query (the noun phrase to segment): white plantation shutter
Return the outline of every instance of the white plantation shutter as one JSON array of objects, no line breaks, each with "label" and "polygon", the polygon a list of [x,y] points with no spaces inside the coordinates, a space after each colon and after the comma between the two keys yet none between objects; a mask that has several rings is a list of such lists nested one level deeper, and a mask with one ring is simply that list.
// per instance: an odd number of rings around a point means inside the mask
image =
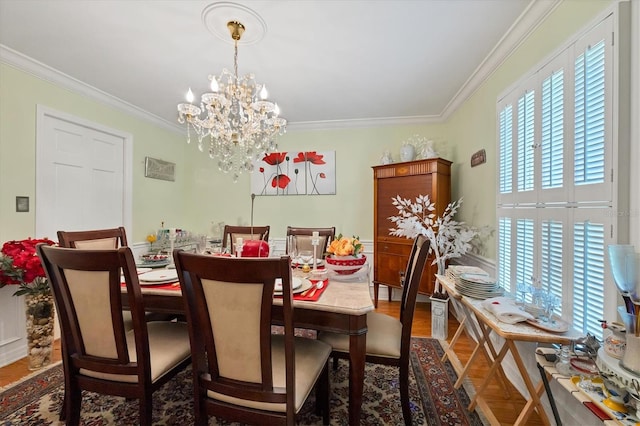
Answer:
[{"label": "white plantation shutter", "polygon": [[606,246],[615,242],[616,207],[614,197],[613,164],[617,164],[618,143],[629,143],[613,136],[618,124],[614,78],[623,74],[614,74],[614,17],[609,15],[564,50],[524,78],[499,100],[497,105],[499,186],[497,192],[497,263],[498,281],[504,288],[514,292],[517,282],[531,283],[548,290],[563,298],[561,317],[583,333],[590,332],[602,339],[601,319],[615,320],[615,310],[618,299],[608,268]]},{"label": "white plantation shutter", "polygon": [[574,328],[585,333],[589,332],[597,336],[602,336],[602,331],[599,321],[604,319],[604,279],[605,243],[604,224],[586,221],[575,223],[573,227],[574,234],[573,243],[574,247],[573,254],[573,318],[572,323]]},{"label": "white plantation shutter", "polygon": [[555,72],[544,80],[542,86],[541,117],[541,185],[542,189],[559,188],[563,186],[563,179],[564,169],[563,165],[564,135],[564,73],[562,69]]},{"label": "white plantation shutter", "polygon": [[498,219],[498,267],[497,280],[499,285],[508,291],[515,292],[515,285],[511,280],[511,263],[512,255],[511,218],[509,217],[500,216]]},{"label": "white plantation shutter", "polygon": [[499,194],[507,194],[513,192],[513,169],[512,148],[513,130],[512,126],[513,118],[512,105],[508,103],[499,113],[499,173]]},{"label": "white plantation shutter", "polygon": [[541,287],[548,290],[557,296],[562,299],[564,294],[563,289],[564,278],[563,275],[563,245],[564,241],[563,224],[563,220],[551,220],[543,219],[541,222],[541,253],[540,257],[541,261],[541,271],[540,273]]},{"label": "white plantation shutter", "polygon": [[589,46],[585,52],[575,60],[575,103],[574,132],[575,144],[574,175],[575,185],[581,185],[599,183],[604,182],[605,176],[605,86],[605,58],[604,39],[593,46]]},{"label": "white plantation shutter", "polygon": [[527,218],[518,218],[516,221],[516,236],[515,234],[516,244],[515,252],[516,260],[516,264],[515,277],[517,282],[527,283],[532,284],[532,280],[535,276],[534,271],[534,234],[535,220]]},{"label": "white plantation shutter", "polygon": [[534,191],[534,147],[535,143],[534,136],[534,108],[535,106],[534,99],[535,92],[532,90],[526,92],[519,98],[517,106],[517,186],[518,192]]}]

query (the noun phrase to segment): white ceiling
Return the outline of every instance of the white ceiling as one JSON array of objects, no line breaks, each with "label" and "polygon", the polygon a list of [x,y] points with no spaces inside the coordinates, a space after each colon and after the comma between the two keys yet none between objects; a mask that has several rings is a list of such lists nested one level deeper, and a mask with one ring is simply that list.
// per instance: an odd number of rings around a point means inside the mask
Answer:
[{"label": "white ceiling", "polygon": [[[375,119],[384,122],[424,122],[442,119],[492,71],[559,0],[272,0],[268,1],[236,1],[242,8],[249,8],[265,21],[266,31],[259,42],[239,46],[239,74],[254,73],[258,82],[266,83],[272,100],[278,103],[285,118],[294,126],[313,125],[323,127],[364,123]],[[6,63],[24,63],[24,55],[76,80],[115,97],[174,126],[177,118],[176,103],[183,102],[186,90],[191,86],[197,97],[207,89],[207,76],[233,67],[233,46],[230,40],[216,37],[205,27],[201,14],[212,1],[82,0],[0,0],[0,54]],[[210,16],[222,22],[247,15],[241,10],[231,17],[229,7],[222,7]],[[256,23],[250,17],[245,37],[255,35]]]}]

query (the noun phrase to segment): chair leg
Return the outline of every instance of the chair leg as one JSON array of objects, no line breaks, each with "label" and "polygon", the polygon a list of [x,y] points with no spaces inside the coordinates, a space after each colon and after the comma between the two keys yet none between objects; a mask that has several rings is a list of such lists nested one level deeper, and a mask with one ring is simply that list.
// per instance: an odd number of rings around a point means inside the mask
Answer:
[{"label": "chair leg", "polygon": [[410,406],[409,391],[409,379],[408,381],[409,368],[408,361],[405,363],[401,363],[399,367],[399,382],[401,399],[401,403],[404,421],[405,425],[410,426],[412,423],[412,418]]},{"label": "chair leg", "polygon": [[338,359],[338,357],[334,355],[332,358],[333,358],[333,369],[335,372],[338,368],[339,357]]},{"label": "chair leg", "polygon": [[143,395],[139,400],[139,424],[142,426],[152,426],[152,399],[151,395]]},{"label": "chair leg", "polygon": [[82,399],[81,390],[76,383],[71,385],[71,387],[67,393],[65,390],[65,397],[64,406],[66,413],[66,425],[71,426],[78,426],[80,422],[81,407]]},{"label": "chair leg", "polygon": [[320,381],[322,389],[321,400],[322,398],[323,414],[323,425],[330,425],[330,388],[329,371],[328,362],[324,369]]},{"label": "chair leg", "polygon": [[206,408],[206,402],[200,399],[198,394],[196,390],[195,394],[194,405],[194,414],[195,418],[194,421],[194,425],[199,426],[208,426],[208,414]]}]

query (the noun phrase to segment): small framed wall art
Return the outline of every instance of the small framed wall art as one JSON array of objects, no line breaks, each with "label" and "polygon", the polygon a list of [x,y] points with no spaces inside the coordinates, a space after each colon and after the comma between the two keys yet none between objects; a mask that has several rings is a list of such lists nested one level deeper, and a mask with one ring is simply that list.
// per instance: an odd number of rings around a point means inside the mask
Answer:
[{"label": "small framed wall art", "polygon": [[170,162],[149,157],[145,157],[145,177],[169,181],[175,181],[175,163]]}]

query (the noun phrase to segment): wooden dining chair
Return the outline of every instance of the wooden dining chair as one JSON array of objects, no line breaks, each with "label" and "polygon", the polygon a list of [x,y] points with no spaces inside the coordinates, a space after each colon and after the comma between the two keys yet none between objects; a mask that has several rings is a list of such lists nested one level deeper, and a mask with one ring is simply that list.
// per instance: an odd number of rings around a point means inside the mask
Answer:
[{"label": "wooden dining chair", "polygon": [[128,245],[127,241],[126,232],[124,227],[118,227],[116,228],[78,231],[57,231],[58,242],[61,247],[88,249],[115,249],[119,247],[123,247]]},{"label": "wooden dining chair", "polygon": [[234,251],[233,243],[234,245],[237,238],[241,238],[244,240],[261,240],[268,242],[270,227],[269,225],[265,226],[239,226],[225,225],[222,242],[222,247],[225,248],[229,247],[233,253]]},{"label": "wooden dining chair", "polygon": [[[70,248],[99,250],[103,249],[112,250],[121,247],[128,246],[126,232],[124,227],[119,227],[115,228],[74,231],[57,231],[59,246]],[[155,313],[146,313],[146,321],[154,321],[171,320],[175,318],[175,315]],[[132,329],[131,315],[125,310],[125,325],[128,329]]]},{"label": "wooden dining chair", "polygon": [[[296,242],[296,247],[299,253],[302,250],[313,250],[312,239],[313,231],[318,232],[319,236],[319,251],[318,256],[324,259],[325,256],[330,243],[335,237],[335,227],[315,228],[297,227],[287,226],[287,236],[295,236]],[[289,248],[287,246],[287,254]]]},{"label": "wooden dining chair", "polygon": [[[147,323],[134,259],[130,248],[124,247],[114,250],[93,250],[75,249],[38,245],[37,250],[51,286],[58,314],[64,348],[62,352],[63,359],[65,388],[64,415],[67,425],[78,425],[80,421],[83,390],[129,398],[139,399],[139,425],[152,425],[152,393],[186,367],[190,361],[190,348],[187,324],[179,322],[159,321]],[[133,329],[126,331],[124,324],[122,302],[121,272],[123,272],[133,321]]]},{"label": "wooden dining chair", "polygon": [[[187,313],[191,343],[194,395],[195,425],[207,425],[209,415],[228,421],[255,424],[295,425],[295,415],[299,412],[311,391],[316,386],[316,410],[323,415],[324,425],[329,423],[329,396],[328,359],[332,348],[327,344],[316,340],[294,336],[292,300],[292,273],[289,257],[271,258],[234,258],[199,255],[176,250],[174,256]],[[282,281],[283,294],[282,301],[284,334],[271,334],[274,287],[277,279]]]},{"label": "wooden dining chair", "polygon": [[[367,362],[399,367],[399,380],[402,410],[405,424],[412,425],[411,416],[408,381],[411,331],[417,295],[423,270],[425,266],[429,249],[429,241],[425,236],[419,235],[414,241],[407,266],[403,285],[399,319],[385,314],[371,312],[367,314],[366,357]],[[349,355],[349,335],[326,332],[319,332],[318,339],[331,345],[335,364],[339,358],[348,359]]]}]

